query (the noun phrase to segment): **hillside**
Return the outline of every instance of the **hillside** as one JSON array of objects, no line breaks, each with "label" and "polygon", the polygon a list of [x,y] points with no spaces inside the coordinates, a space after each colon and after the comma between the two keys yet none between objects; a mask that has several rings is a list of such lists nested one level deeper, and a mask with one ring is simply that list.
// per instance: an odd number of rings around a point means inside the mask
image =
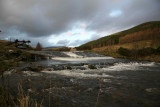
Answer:
[{"label": "hillside", "polygon": [[63,48],[67,46],[51,46],[49,47],[43,47],[43,49],[50,49],[59,48]]},{"label": "hillside", "polygon": [[124,31],[118,32],[101,38],[97,40],[92,41],[78,47],[76,48],[79,50],[89,50],[94,48],[98,48],[107,46],[123,44],[128,43],[136,42],[138,41],[151,40],[155,41],[156,40],[160,40],[160,21],[152,21],[154,22],[149,22],[142,24],[139,25]]},{"label": "hillside", "polygon": [[114,57],[119,57],[136,59],[141,60],[160,61],[160,21],[155,21],[151,22],[148,22],[123,31],[115,33],[114,34],[103,37],[97,40],[92,41],[82,45],[76,48],[78,50],[90,51],[95,52],[106,55]]}]

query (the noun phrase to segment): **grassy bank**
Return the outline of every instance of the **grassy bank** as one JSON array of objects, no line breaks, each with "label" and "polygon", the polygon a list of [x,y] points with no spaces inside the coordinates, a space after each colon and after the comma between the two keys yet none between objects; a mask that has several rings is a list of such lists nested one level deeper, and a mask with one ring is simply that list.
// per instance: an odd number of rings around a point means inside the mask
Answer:
[{"label": "grassy bank", "polygon": [[145,56],[137,56],[139,57],[131,56],[132,57],[124,56],[122,55],[117,52],[105,51],[98,51],[92,50],[89,52],[95,52],[103,55],[110,56],[115,58],[119,58],[130,59],[142,61],[147,61],[160,62],[160,54],[153,54]]},{"label": "grassy bank", "polygon": [[[108,56],[111,56],[117,58],[123,58],[139,60],[145,60],[149,61],[160,62],[160,59],[159,46],[158,42],[154,42],[154,44],[152,41],[148,40],[149,41],[141,41],[133,43],[129,43],[120,45],[115,45],[107,46],[99,48],[95,48],[91,50],[87,50],[87,51],[94,52]],[[119,49],[121,48],[125,49],[125,52],[119,52]]]},{"label": "grassy bank", "polygon": [[29,97],[28,93],[25,93],[25,92],[22,87],[22,84],[19,84],[16,88],[18,92],[12,93],[11,94],[12,90],[9,86],[8,87],[9,83],[7,84],[6,85],[6,81],[9,81],[9,77],[8,79],[4,74],[5,71],[8,71],[14,68],[16,73],[17,72],[19,72],[18,69],[16,69],[15,68],[19,66],[19,65],[24,64],[30,63],[30,62],[35,60],[35,55],[27,52],[27,51],[32,50],[34,50],[31,47],[24,50],[25,49],[19,49],[12,45],[7,45],[11,43],[9,41],[1,40],[0,41],[0,80],[1,78],[0,87],[0,107],[34,107],[41,107],[41,104],[39,104],[35,101],[31,100],[33,99]]},{"label": "grassy bank", "polygon": [[126,47],[130,46],[128,45],[127,44],[125,48],[121,46],[112,46],[100,48],[96,48],[92,50],[89,51],[94,52],[108,56],[111,56],[115,58],[124,58],[128,59],[141,60],[152,61],[156,62],[160,62],[160,47],[155,48],[147,47],[135,49],[136,48],[126,48]]},{"label": "grassy bank", "polygon": [[23,63],[27,63],[34,60],[35,55],[32,54],[27,52],[26,50],[31,50],[31,48],[25,50],[14,47],[16,46],[9,45],[9,46],[7,45],[11,43],[8,41],[0,40],[0,75],[2,75],[4,71],[8,70],[14,67],[16,67],[20,64]]}]

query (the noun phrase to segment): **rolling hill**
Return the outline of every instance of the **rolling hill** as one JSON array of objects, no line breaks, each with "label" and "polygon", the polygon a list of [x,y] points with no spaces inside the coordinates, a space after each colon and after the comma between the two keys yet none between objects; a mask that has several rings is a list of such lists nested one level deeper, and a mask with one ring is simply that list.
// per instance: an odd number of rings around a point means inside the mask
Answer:
[{"label": "rolling hill", "polygon": [[82,51],[80,50],[87,51],[96,52],[101,54],[114,57],[125,58],[129,58],[141,60],[145,60],[156,61],[160,62],[160,21],[154,21],[150,22],[144,23],[129,29],[106,36],[93,41],[89,42],[78,47],[76,47],[76,49]]},{"label": "rolling hill", "polygon": [[160,21],[154,21],[150,22],[144,23],[134,27],[127,30],[126,30],[112,34],[101,38],[100,39],[89,42],[78,47],[77,46],[77,50],[92,50],[90,49],[105,47],[105,46],[120,45],[130,43],[149,40],[155,41],[160,40]]}]

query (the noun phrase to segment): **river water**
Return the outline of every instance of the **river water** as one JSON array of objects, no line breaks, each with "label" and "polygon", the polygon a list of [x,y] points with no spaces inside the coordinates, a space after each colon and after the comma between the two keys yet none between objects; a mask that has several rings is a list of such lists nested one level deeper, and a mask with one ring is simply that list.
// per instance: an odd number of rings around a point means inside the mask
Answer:
[{"label": "river water", "polygon": [[[35,64],[43,66],[47,66],[43,71],[39,72],[27,71],[23,71],[19,73],[9,72],[5,72],[6,82],[4,83],[8,85],[13,93],[17,93],[17,87],[20,82],[25,92],[28,95],[39,103],[43,102],[42,105],[47,107],[50,106],[62,106],[70,107],[74,106],[83,107],[91,107],[95,106],[100,107],[160,107],[160,63],[151,62],[143,61],[135,61],[123,59],[119,59],[105,56],[93,53],[85,52],[41,52],[45,54],[54,55],[51,59],[39,61]],[[88,65],[92,65],[98,69],[90,69]],[[69,65],[69,69],[67,68]]]}]

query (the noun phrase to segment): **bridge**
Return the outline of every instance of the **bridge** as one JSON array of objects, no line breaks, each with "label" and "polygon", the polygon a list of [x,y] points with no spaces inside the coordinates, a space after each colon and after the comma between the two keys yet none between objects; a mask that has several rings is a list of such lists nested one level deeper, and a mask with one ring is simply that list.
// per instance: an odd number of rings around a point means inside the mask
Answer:
[{"label": "bridge", "polygon": [[42,53],[35,51],[26,51],[26,52],[37,55],[47,57],[54,57],[54,55],[50,55],[48,54]]}]

